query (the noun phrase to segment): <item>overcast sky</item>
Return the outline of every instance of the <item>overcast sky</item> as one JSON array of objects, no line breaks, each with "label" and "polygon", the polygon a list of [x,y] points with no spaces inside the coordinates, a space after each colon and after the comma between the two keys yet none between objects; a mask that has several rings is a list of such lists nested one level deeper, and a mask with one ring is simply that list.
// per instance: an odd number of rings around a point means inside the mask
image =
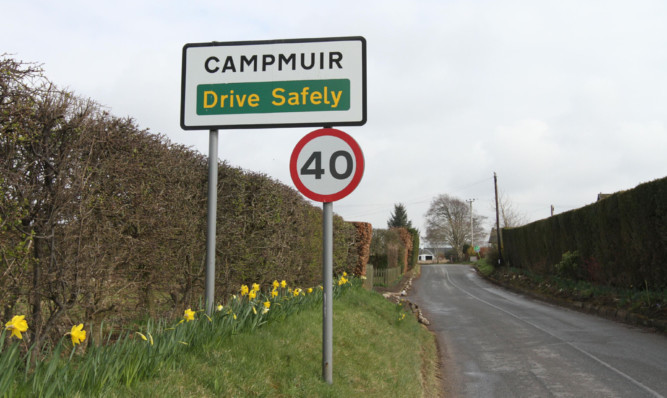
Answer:
[{"label": "overcast sky", "polygon": [[[183,131],[179,124],[182,47],[187,43],[352,36],[364,36],[367,42],[368,120],[364,126],[340,128],[354,137],[364,152],[366,167],[360,186],[346,198],[334,203],[334,211],[346,219],[371,222],[375,228],[385,228],[395,203],[404,203],[412,223],[424,232],[424,215],[436,194],[449,194],[464,200],[475,198],[474,210],[488,217],[487,229],[493,221],[493,172],[497,173],[500,190],[529,221],[549,217],[551,204],[558,213],[593,203],[600,192],[609,193],[634,187],[640,183],[667,176],[667,1],[508,1],[302,1],[37,1],[0,0],[3,17],[0,26],[0,51],[20,60],[41,63],[49,80],[106,106],[116,116],[132,116],[140,126],[165,135],[171,140],[208,155],[208,131]],[[315,128],[220,130],[219,157],[234,166],[261,172],[290,186],[289,157],[299,139]]]}]

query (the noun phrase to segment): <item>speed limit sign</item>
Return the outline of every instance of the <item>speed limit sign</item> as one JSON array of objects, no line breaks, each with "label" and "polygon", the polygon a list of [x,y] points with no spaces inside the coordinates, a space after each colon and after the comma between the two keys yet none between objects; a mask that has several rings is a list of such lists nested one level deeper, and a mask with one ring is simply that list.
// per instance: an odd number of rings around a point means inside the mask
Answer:
[{"label": "speed limit sign", "polygon": [[331,128],[323,128],[312,132],[303,137],[297,144],[292,153],[290,160],[290,174],[295,185],[301,193],[310,199],[321,202],[331,202],[342,199],[353,191],[359,183],[362,177],[364,169],[364,161],[361,149],[354,139],[343,131]]}]

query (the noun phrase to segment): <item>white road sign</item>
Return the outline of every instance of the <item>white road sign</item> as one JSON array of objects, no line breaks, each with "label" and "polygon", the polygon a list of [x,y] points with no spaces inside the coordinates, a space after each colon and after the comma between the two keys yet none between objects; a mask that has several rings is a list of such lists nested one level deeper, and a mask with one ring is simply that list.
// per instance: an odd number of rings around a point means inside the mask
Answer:
[{"label": "white road sign", "polygon": [[302,39],[263,41],[193,43],[184,45],[182,58],[181,125],[183,129],[206,129],[362,125],[366,123],[366,40],[362,37],[343,37],[339,38]]},{"label": "white road sign", "polygon": [[291,156],[290,163],[290,174],[295,185],[303,195],[313,200],[323,202],[332,202],[343,198],[353,191],[359,183],[363,175],[364,165],[364,158],[360,147],[352,137],[342,131],[330,128],[324,128],[312,132],[302,138],[296,146]]}]

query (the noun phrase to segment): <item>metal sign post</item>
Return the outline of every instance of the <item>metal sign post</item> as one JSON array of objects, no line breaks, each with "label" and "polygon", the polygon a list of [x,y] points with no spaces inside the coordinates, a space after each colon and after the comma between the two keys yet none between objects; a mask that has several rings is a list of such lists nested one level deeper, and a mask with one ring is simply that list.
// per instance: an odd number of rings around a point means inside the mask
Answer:
[{"label": "metal sign post", "polygon": [[216,221],[217,207],[217,192],[218,170],[217,156],[218,150],[218,130],[211,129],[209,136],[209,159],[208,182],[207,221],[206,256],[206,283],[205,288],[206,314],[211,317],[214,304],[215,276]]},{"label": "metal sign post", "polygon": [[322,350],[323,354],[322,361],[322,376],[327,383],[332,384],[333,382],[332,370],[333,366],[332,360],[333,342],[333,248],[333,202],[324,202],[323,205],[323,340]]}]

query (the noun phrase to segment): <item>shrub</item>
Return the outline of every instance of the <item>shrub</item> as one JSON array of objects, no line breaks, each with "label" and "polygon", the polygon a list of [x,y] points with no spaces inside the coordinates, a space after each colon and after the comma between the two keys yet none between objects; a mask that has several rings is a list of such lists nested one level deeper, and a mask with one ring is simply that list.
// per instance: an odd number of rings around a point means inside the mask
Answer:
[{"label": "shrub", "polygon": [[419,250],[420,244],[419,231],[416,229],[409,229],[409,231],[412,236],[412,249],[410,250],[409,257],[410,257],[408,265],[410,269],[414,268],[417,265],[419,256]]},{"label": "shrub", "polygon": [[561,261],[554,266],[557,275],[561,277],[576,280],[580,279],[582,273],[582,269],[580,265],[580,256],[578,251],[568,252],[563,253]]},{"label": "shrub", "polygon": [[498,266],[499,258],[499,254],[497,248],[493,247],[489,248],[484,249],[484,254],[483,258],[485,258],[487,263],[488,264],[494,267]]}]

